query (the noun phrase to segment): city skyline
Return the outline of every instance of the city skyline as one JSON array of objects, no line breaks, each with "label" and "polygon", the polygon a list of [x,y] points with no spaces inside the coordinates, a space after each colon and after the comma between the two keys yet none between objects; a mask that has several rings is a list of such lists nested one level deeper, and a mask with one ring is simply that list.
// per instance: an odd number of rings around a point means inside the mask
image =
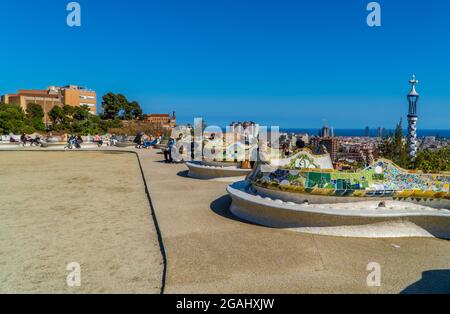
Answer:
[{"label": "city skyline", "polygon": [[[8,9],[22,13],[17,16],[7,15],[0,22],[0,34],[12,49],[2,49],[0,56],[4,61],[0,94],[12,93],[21,88],[41,89],[51,85],[77,84],[97,90],[99,104],[102,95],[110,91],[126,95],[129,99],[138,101],[146,112],[176,112],[180,123],[193,123],[194,117],[203,117],[208,124],[225,125],[234,120],[253,120],[265,125],[278,125],[284,128],[319,128],[326,119],[335,129],[394,128],[401,117],[406,128],[408,81],[413,73],[420,78],[420,118],[418,129],[449,129],[450,103],[447,82],[450,31],[445,25],[450,4],[436,0],[429,2],[421,1],[395,2],[379,1],[382,7],[382,27],[367,27],[367,0],[343,6],[332,1],[304,2],[243,1],[238,4],[221,1],[192,1],[189,6],[175,0],[162,3],[134,1],[127,3],[112,1],[80,2],[82,9],[82,27],[73,29],[66,25],[65,1],[46,0],[27,3],[8,3]],[[36,13],[42,20],[35,24]]]}]

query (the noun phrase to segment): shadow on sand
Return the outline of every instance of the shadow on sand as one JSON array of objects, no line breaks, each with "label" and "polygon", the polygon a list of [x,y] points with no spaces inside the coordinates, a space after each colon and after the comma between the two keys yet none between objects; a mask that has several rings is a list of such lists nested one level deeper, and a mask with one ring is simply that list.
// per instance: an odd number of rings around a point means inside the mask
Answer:
[{"label": "shadow on sand", "polygon": [[177,173],[177,176],[185,178],[189,178],[188,174],[189,172],[189,170],[184,170],[186,171],[181,171]]},{"label": "shadow on sand", "polygon": [[186,171],[181,171],[177,173],[177,176],[185,178],[188,178],[192,180],[207,181],[209,181],[209,179],[204,179],[200,178],[192,177],[189,176],[189,170],[184,170]]},{"label": "shadow on sand", "polygon": [[422,273],[422,278],[402,291],[401,294],[446,294],[450,293],[450,269],[445,270],[437,270],[427,271]]},{"label": "shadow on sand", "polygon": [[228,195],[224,195],[211,203],[210,208],[214,213],[225,218],[229,219],[250,225],[259,226],[261,226],[260,225],[249,222],[233,215],[229,209],[232,201],[230,196]]}]

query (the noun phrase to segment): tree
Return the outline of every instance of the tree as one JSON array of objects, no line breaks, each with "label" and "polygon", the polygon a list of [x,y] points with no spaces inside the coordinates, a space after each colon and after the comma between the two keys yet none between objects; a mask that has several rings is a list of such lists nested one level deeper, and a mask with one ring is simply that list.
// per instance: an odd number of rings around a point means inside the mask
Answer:
[{"label": "tree", "polygon": [[400,166],[407,169],[411,167],[411,161],[408,152],[407,145],[403,139],[403,135],[402,120],[401,118],[396,127],[394,134],[389,134],[384,140],[380,147],[381,152],[383,157],[387,159],[391,160]]},{"label": "tree", "polygon": [[80,106],[82,107],[75,107],[75,110],[73,115],[73,119],[79,121],[83,121],[88,120],[90,115],[90,111],[89,107],[85,106]]},{"label": "tree", "polygon": [[122,106],[121,102],[119,99],[118,95],[117,95],[110,92],[108,93],[102,97],[103,101],[102,102],[103,115],[106,120],[111,120],[116,118],[119,114],[121,110],[121,106]]},{"label": "tree", "polygon": [[44,112],[41,106],[35,103],[29,103],[27,107],[26,114],[31,118],[38,118],[43,119],[44,117]]},{"label": "tree", "polygon": [[103,118],[106,120],[113,120],[117,118],[120,118],[124,120],[142,119],[142,110],[137,101],[129,102],[125,96],[121,94],[115,94],[110,92],[102,97]]},{"label": "tree", "polygon": [[142,119],[142,110],[139,104],[135,101],[132,102],[127,104],[124,111],[124,120],[131,120]]},{"label": "tree", "polygon": [[[9,133],[19,134],[23,133],[25,125],[25,115],[23,111],[20,107],[16,105],[6,104],[0,104],[0,128],[3,134],[11,134]],[[30,132],[33,133],[34,131]]]},{"label": "tree", "polygon": [[416,158],[414,162],[416,170],[417,168],[427,173],[436,173],[444,171],[450,171],[450,148],[446,147],[438,150],[433,151],[431,150],[427,150],[419,151]]},{"label": "tree", "polygon": [[27,107],[26,114],[26,124],[34,128],[35,130],[40,131],[45,131],[46,129],[45,125],[43,121],[44,116],[44,112],[41,106],[37,104],[33,103],[29,103]]},{"label": "tree", "polygon": [[75,114],[78,107],[68,105],[64,105],[66,106],[62,106],[64,107],[62,108],[65,115],[70,117],[72,118],[74,114]]},{"label": "tree", "polygon": [[55,106],[50,110],[48,114],[53,124],[53,126],[60,125],[65,125],[65,124],[67,120],[67,116],[63,109],[61,107]]}]

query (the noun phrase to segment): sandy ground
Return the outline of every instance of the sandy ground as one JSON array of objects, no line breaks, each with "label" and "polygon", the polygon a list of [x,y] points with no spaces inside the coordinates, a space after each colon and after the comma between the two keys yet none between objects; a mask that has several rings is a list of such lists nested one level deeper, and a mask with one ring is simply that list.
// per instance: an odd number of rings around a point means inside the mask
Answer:
[{"label": "sandy ground", "polygon": [[[160,161],[164,158],[155,151],[141,152],[141,159],[166,248],[168,263],[166,292],[171,293],[385,293],[450,292],[450,241],[424,238],[384,239],[365,239],[318,236],[268,228],[247,223],[236,219],[228,210],[230,202],[225,190],[228,183],[186,178],[186,165],[167,165]],[[370,272],[366,268],[371,261],[381,265],[381,287],[368,287],[367,278]]]},{"label": "sandy ground", "polygon": [[[120,293],[159,293],[161,288],[162,260],[148,201],[144,191],[143,182],[135,156],[131,154],[72,152],[0,152],[0,293]],[[65,280],[69,272],[65,269],[70,262],[78,262],[81,267],[81,287],[69,288]]]}]

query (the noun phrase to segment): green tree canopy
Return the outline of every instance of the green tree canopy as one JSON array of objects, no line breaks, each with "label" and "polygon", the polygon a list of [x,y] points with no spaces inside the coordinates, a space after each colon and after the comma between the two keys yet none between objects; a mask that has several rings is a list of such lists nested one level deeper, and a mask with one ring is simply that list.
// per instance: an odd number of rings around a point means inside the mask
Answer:
[{"label": "green tree canopy", "polygon": [[44,132],[46,129],[45,125],[43,121],[44,116],[44,112],[41,106],[37,104],[33,103],[29,103],[27,107],[26,114],[26,124],[31,127],[36,131],[39,131]]},{"label": "green tree canopy", "polygon": [[67,116],[63,108],[62,108],[58,106],[54,106],[48,113],[48,114],[53,124],[53,126],[61,125],[65,125],[65,124],[67,120]]},{"label": "green tree canopy", "polygon": [[130,120],[141,119],[142,117],[142,110],[139,104],[135,101],[128,103],[124,109],[123,116],[124,120]]},{"label": "green tree canopy", "polygon": [[43,119],[44,117],[44,112],[41,106],[35,103],[31,103],[29,104],[28,104],[26,112],[27,116],[31,118],[38,118]]},{"label": "green tree canopy", "polygon": [[121,107],[120,108],[121,105],[118,99],[117,95],[114,94],[110,92],[103,96],[102,106],[104,118],[108,120],[111,120],[117,117],[120,111]]},{"label": "green tree canopy", "polygon": [[403,138],[403,133],[402,120],[401,118],[396,127],[394,134],[389,134],[384,140],[380,147],[381,152],[383,157],[387,159],[391,160],[401,167],[408,169],[412,167],[410,156],[409,158],[407,144]]},{"label": "green tree canopy", "polygon": [[23,111],[20,107],[16,105],[6,104],[0,104],[0,128],[3,134],[10,134],[8,133],[20,134],[24,132],[25,122],[25,115]]},{"label": "green tree canopy", "polygon": [[438,150],[427,150],[419,151],[415,160],[415,166],[416,168],[428,173],[436,173],[444,171],[450,171],[450,148],[446,147]]},{"label": "green tree canopy", "polygon": [[103,118],[107,120],[113,120],[119,118],[126,120],[140,119],[142,116],[142,110],[138,102],[135,101],[129,102],[125,96],[121,94],[115,94],[110,92],[103,96],[102,106],[103,110]]}]

